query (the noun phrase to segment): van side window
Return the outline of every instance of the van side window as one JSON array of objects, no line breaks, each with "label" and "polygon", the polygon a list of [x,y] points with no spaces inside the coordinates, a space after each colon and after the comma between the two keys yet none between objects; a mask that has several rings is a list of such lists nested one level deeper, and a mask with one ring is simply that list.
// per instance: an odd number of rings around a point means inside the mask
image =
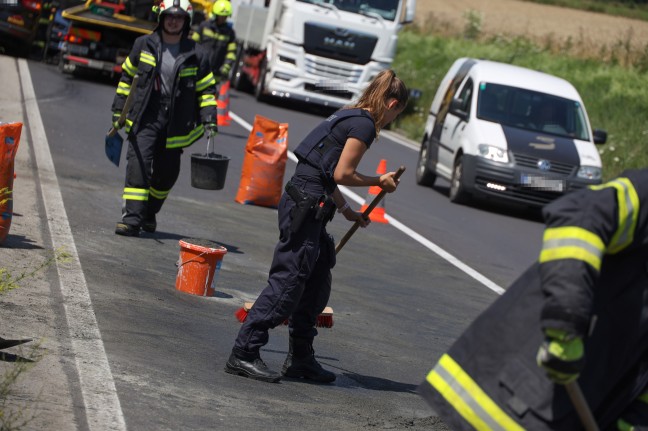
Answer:
[{"label": "van side window", "polygon": [[471,107],[472,102],[473,88],[474,88],[472,79],[468,79],[465,83],[459,94],[458,99],[462,101],[461,106],[461,110],[466,112],[469,118]]}]

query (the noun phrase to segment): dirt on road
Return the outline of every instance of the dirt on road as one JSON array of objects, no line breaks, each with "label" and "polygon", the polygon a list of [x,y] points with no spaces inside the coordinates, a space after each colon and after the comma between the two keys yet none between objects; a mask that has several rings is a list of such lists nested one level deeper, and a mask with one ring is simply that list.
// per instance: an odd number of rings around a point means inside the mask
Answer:
[{"label": "dirt on road", "polygon": [[481,31],[483,35],[499,35],[522,36],[541,44],[559,47],[566,44],[578,46],[577,53],[593,56],[619,48],[641,53],[648,49],[648,22],[626,18],[517,0],[418,0],[415,23],[419,26],[437,33],[461,33],[467,22],[466,13],[478,14],[481,20]]}]

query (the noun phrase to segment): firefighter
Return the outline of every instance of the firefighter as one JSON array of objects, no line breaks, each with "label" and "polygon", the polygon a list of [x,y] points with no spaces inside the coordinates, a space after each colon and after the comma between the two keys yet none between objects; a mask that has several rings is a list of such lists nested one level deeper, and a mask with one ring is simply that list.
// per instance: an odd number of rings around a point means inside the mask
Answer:
[{"label": "firefighter", "polygon": [[[126,128],[129,138],[125,185],[123,195],[124,202],[121,221],[117,223],[115,234],[127,236],[138,236],[141,229],[147,232],[155,232],[157,226],[156,217],[179,175],[182,150],[207,133],[213,135],[218,131],[215,122],[216,101],[215,96],[216,83],[205,52],[188,37],[192,15],[192,7],[189,0],[174,0],[160,3],[157,27],[153,33],[137,38],[132,50],[122,66],[123,71],[112,107],[114,127],[118,128],[117,119],[130,92],[134,92],[134,101],[126,121]],[[136,88],[130,88],[135,75],[140,77]]]},{"label": "firefighter", "polygon": [[[294,151],[299,160],[294,174],[286,186],[278,206],[279,241],[275,249],[267,285],[255,302],[241,327],[230,356],[225,366],[225,372],[268,382],[278,382],[281,377],[304,378],[327,383],[335,380],[335,374],[323,368],[315,358],[312,344],[317,332],[315,327],[318,316],[327,304],[331,289],[331,269],[335,264],[335,244],[325,228],[337,209],[348,221],[357,222],[363,227],[368,223],[361,214],[350,208],[337,186],[341,185],[360,187],[379,186],[388,193],[396,189],[398,181],[394,179],[395,171],[378,176],[368,176],[357,171],[358,164],[382,128],[395,119],[407,105],[408,92],[402,81],[389,69],[377,75],[354,105],[338,111],[311,131]],[[259,350],[268,342],[269,330],[282,323],[289,319],[289,352],[280,374],[269,369],[260,357]]]},{"label": "firefighter", "polygon": [[219,80],[218,93],[218,110],[217,125],[222,126],[229,125],[230,121],[229,112],[229,85],[226,85],[233,65],[236,60],[236,37],[234,29],[228,22],[228,17],[232,16],[232,6],[230,0],[216,0],[212,7],[209,19],[202,22],[192,35],[192,39],[204,45],[210,53],[210,63],[215,77]]},{"label": "firefighter", "polygon": [[577,381],[601,430],[638,431],[648,429],[648,169],[627,171],[610,182],[569,193],[544,207],[543,216],[546,224],[539,259],[512,284],[509,289],[480,315],[438,361],[420,387],[421,393],[452,430],[559,430],[570,431],[582,429],[577,414],[564,385]]}]

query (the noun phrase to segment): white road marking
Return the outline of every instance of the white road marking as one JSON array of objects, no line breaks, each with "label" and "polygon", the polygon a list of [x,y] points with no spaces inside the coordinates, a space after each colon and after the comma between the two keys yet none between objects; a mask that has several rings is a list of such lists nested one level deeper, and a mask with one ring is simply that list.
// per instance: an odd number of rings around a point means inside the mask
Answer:
[{"label": "white road marking", "polygon": [[19,69],[25,109],[29,125],[48,225],[54,249],[62,249],[70,254],[70,260],[63,266],[57,262],[57,268],[69,333],[75,358],[89,430],[126,430],[126,425],[114,382],[82,269],[64,205],[48,143],[26,60],[19,59]]},{"label": "white road marking", "polygon": [[[393,217],[386,214],[387,219],[391,225],[433,252],[485,286],[496,293],[501,294],[505,292],[504,289],[486,277],[434,243],[416,232]],[[390,139],[401,145],[418,152],[418,146],[408,140],[404,140],[397,135],[387,131],[383,131],[382,133]],[[364,198],[358,195],[345,186],[339,186],[340,191],[359,205],[364,204]],[[251,132],[253,126],[234,113],[230,112],[232,119],[244,128]],[[296,156],[290,151],[288,151],[288,156],[293,162],[297,162]]]}]

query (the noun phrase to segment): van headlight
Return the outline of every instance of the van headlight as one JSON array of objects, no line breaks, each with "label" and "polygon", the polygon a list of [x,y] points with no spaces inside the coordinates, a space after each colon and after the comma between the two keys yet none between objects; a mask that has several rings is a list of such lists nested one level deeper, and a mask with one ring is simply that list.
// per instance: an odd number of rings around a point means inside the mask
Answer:
[{"label": "van headlight", "polygon": [[505,163],[509,163],[508,153],[507,151],[497,147],[492,146],[485,144],[479,144],[478,147],[479,155],[487,159],[499,162]]},{"label": "van headlight", "polygon": [[591,180],[600,180],[602,177],[602,169],[598,167],[590,166],[581,166],[578,171],[577,177],[586,179]]}]

